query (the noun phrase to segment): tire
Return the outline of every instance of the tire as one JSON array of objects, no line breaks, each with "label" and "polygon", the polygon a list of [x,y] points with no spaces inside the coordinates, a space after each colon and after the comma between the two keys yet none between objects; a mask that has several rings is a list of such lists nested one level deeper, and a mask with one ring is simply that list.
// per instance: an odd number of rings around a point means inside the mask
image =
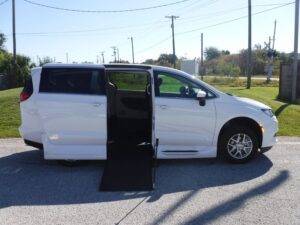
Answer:
[{"label": "tire", "polygon": [[221,137],[219,143],[218,148],[218,152],[221,157],[226,160],[232,163],[245,163],[251,160],[257,154],[258,150],[258,138],[255,132],[251,129],[247,127],[243,126],[234,126],[227,128]]}]

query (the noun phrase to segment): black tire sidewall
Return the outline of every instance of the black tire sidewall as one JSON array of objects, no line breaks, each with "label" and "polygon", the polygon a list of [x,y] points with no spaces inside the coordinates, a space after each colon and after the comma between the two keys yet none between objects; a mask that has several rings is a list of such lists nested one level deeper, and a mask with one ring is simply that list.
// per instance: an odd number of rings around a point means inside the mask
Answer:
[{"label": "black tire sidewall", "polygon": [[[222,158],[232,163],[245,163],[251,160],[257,154],[258,150],[258,138],[254,131],[248,127],[242,126],[234,126],[227,128],[220,139],[219,145],[218,148],[218,152]],[[230,138],[237,133],[243,133],[247,135],[251,138],[253,145],[253,147],[251,153],[246,157],[242,159],[237,159],[232,157],[228,152],[227,148],[227,144]]]}]

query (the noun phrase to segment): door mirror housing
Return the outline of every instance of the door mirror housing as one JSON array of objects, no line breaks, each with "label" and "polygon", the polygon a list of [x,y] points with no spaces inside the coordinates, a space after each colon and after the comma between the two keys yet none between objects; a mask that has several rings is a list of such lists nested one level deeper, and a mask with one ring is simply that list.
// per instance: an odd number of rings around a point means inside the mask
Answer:
[{"label": "door mirror housing", "polygon": [[199,90],[197,94],[197,98],[199,101],[199,105],[201,106],[205,106],[206,102],[206,98],[205,100],[207,93],[201,90],[200,91]]}]

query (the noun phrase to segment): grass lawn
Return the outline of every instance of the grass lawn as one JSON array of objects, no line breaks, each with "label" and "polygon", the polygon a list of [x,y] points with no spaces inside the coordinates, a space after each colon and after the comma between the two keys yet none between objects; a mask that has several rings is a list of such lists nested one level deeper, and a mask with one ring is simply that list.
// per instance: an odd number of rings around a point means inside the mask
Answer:
[{"label": "grass lawn", "polygon": [[[249,90],[242,87],[218,86],[214,85],[219,89],[224,92],[234,94],[240,96],[248,97],[262,102],[270,106],[273,110],[277,116],[279,120],[279,135],[288,136],[300,136],[300,105],[286,103],[276,100],[276,97],[278,93],[278,87],[274,87],[270,86],[266,87],[253,87]],[[13,137],[19,137],[18,128],[20,124],[19,97],[19,93],[21,92],[21,88],[0,91],[0,138]]]},{"label": "grass lawn", "polygon": [[15,89],[11,89],[3,91],[0,91],[0,138],[13,137],[19,137],[19,136],[18,128],[20,124],[20,120],[19,99],[19,95],[22,89],[23,88],[17,88]]}]

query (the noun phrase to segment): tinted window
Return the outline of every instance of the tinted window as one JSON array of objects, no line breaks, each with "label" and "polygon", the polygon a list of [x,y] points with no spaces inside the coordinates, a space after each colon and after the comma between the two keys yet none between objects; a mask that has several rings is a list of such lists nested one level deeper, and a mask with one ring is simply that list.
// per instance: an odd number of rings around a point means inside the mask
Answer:
[{"label": "tinted window", "polygon": [[104,70],[88,69],[48,69],[43,69],[41,77],[40,88],[39,92],[55,93],[78,94],[89,94],[98,95],[105,94],[105,85]]},{"label": "tinted window", "polygon": [[214,94],[210,92],[196,83],[190,80],[180,76],[163,72],[155,72],[155,78],[158,84],[156,90],[156,96],[165,97],[171,97],[192,98],[196,98],[197,93],[201,90],[207,93],[207,98],[215,97],[214,96]]}]

